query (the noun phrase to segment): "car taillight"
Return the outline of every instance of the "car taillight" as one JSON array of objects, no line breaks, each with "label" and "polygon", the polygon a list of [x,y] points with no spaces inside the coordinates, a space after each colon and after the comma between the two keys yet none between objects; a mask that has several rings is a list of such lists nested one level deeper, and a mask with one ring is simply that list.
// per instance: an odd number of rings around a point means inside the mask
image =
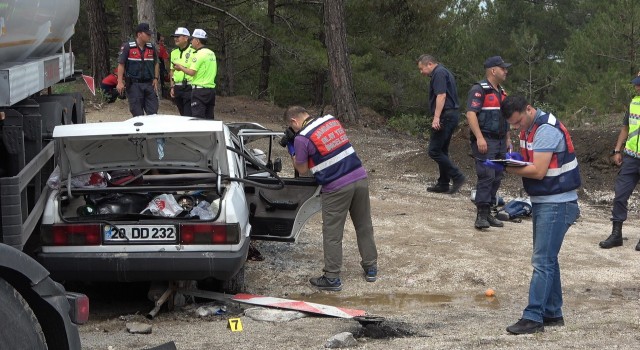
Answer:
[{"label": "car taillight", "polygon": [[42,225],[41,232],[41,240],[43,245],[56,246],[70,246],[93,245],[99,245],[101,241],[101,224],[57,224],[55,225]]},{"label": "car taillight", "polygon": [[180,236],[182,244],[237,244],[240,240],[240,233],[239,224],[218,224],[199,223],[195,224],[180,224]]},{"label": "car taillight", "polygon": [[70,318],[73,323],[78,324],[83,324],[87,322],[89,317],[89,299],[86,295],[79,293],[70,292],[66,292],[66,296],[70,306],[69,313]]}]

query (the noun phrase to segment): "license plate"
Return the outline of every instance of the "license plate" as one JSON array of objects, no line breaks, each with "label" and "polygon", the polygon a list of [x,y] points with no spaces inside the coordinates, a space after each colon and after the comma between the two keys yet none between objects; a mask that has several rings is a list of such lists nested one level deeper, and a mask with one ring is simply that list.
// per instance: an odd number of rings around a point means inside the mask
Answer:
[{"label": "license plate", "polygon": [[119,225],[115,227],[111,225],[103,225],[103,236],[105,242],[176,242],[177,238],[177,231],[176,226],[172,225]]}]

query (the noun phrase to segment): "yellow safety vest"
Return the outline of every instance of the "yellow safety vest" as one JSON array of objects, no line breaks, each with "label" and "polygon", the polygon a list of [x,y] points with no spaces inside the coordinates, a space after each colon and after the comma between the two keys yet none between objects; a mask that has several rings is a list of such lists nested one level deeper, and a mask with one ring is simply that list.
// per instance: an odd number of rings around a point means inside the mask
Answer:
[{"label": "yellow safety vest", "polygon": [[196,71],[196,73],[193,77],[190,83],[193,86],[208,88],[216,88],[215,80],[217,73],[217,66],[216,57],[213,51],[205,47],[193,51],[192,60],[189,68]]},{"label": "yellow safety vest", "polygon": [[635,96],[632,100],[630,104],[629,111],[629,132],[627,140],[625,146],[624,152],[629,155],[636,158],[640,158],[640,151],[639,147],[640,135],[640,96]]},{"label": "yellow safety vest", "polygon": [[178,85],[183,84],[190,84],[192,77],[188,75],[181,71],[174,70],[174,63],[179,64],[189,69],[193,53],[194,53],[194,49],[189,45],[184,50],[180,50],[180,48],[176,48],[171,51],[170,56],[170,69],[174,71],[173,76],[174,83]]}]

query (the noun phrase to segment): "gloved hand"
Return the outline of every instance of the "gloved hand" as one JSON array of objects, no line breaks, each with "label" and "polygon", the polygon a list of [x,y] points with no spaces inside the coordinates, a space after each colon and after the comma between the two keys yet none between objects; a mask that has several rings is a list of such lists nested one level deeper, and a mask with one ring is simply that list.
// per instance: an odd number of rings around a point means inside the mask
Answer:
[{"label": "gloved hand", "polygon": [[483,161],[482,164],[487,167],[493,169],[497,171],[503,171],[505,170],[505,166],[503,164],[497,163],[487,159],[488,160]]},{"label": "gloved hand", "polygon": [[284,131],[284,134],[279,141],[279,143],[282,147],[286,147],[288,143],[292,143],[296,136],[296,134],[291,127],[287,127]]},{"label": "gloved hand", "polygon": [[524,161],[524,159],[522,155],[518,152],[508,152],[510,153],[506,153],[506,155],[505,159],[511,160]]},{"label": "gloved hand", "polygon": [[288,144],[287,142],[287,148],[290,155],[293,156],[295,155],[295,150],[293,142],[289,142]]}]

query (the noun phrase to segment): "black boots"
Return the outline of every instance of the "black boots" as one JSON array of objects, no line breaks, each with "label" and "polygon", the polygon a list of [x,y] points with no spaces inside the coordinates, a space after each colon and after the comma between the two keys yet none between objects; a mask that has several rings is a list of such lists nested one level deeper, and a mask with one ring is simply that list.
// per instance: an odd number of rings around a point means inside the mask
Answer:
[{"label": "black boots", "polygon": [[479,204],[477,207],[477,216],[474,225],[476,229],[482,229],[492,227],[502,227],[505,225],[501,221],[494,217],[490,212],[490,206],[487,204]]},{"label": "black boots", "polygon": [[502,227],[504,226],[503,222],[498,219],[490,213],[487,216],[487,220],[489,223],[491,227]]},{"label": "black boots", "polygon": [[490,224],[487,218],[490,214],[489,213],[489,205],[487,204],[481,204],[477,206],[477,216],[474,225],[476,229],[480,229],[489,228]]},{"label": "black boots", "polygon": [[[604,249],[609,249],[614,247],[623,246],[622,231],[622,226],[623,222],[619,221],[612,221],[612,231],[609,237],[605,240],[600,242],[599,246]],[[638,250],[639,246],[636,246],[636,250]],[[640,242],[637,244],[640,245]]]}]

